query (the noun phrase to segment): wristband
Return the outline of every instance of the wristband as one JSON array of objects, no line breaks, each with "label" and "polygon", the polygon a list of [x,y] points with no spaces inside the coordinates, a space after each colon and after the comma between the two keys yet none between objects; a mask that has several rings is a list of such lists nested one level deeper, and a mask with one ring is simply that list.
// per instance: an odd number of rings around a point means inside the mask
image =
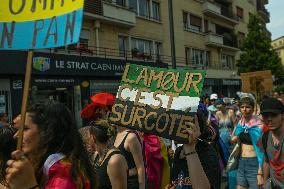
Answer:
[{"label": "wristband", "polygon": [[31,189],[35,189],[39,187],[39,185],[37,183],[35,186],[28,188]]},{"label": "wristband", "polygon": [[263,176],[263,174],[258,173],[257,175]]},{"label": "wristband", "polygon": [[195,151],[191,151],[193,152],[186,153],[183,155],[187,156],[192,155],[198,153]]}]

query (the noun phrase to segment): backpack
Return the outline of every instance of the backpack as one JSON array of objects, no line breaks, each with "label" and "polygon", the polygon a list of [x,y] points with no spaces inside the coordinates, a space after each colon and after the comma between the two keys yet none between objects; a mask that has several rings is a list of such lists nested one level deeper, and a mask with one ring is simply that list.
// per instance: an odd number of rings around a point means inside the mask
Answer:
[{"label": "backpack", "polygon": [[142,147],[142,153],[144,162],[145,172],[145,188],[148,189],[164,189],[167,184],[169,183],[170,179],[170,173],[167,154],[167,149],[164,143],[160,138],[160,137],[150,134],[148,134],[144,133],[143,139],[142,141],[137,131],[133,130],[129,130],[128,133],[134,133],[137,137]]},{"label": "backpack", "polygon": [[148,189],[164,189],[166,185],[170,182],[170,171],[168,161],[167,150],[166,146],[160,137],[156,136],[157,135],[147,134],[145,132],[144,137],[144,149],[145,167],[147,178],[148,185]]}]

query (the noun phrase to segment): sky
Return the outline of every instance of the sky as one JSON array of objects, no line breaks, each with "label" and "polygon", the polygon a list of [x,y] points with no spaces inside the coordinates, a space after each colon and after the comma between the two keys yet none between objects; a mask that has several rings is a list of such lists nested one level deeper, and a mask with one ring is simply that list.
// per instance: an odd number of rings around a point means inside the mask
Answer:
[{"label": "sky", "polygon": [[284,36],[284,0],[269,0],[269,2],[266,6],[266,7],[270,13],[270,23],[267,24],[268,31],[269,30],[272,34],[272,40],[276,39],[282,36]]}]

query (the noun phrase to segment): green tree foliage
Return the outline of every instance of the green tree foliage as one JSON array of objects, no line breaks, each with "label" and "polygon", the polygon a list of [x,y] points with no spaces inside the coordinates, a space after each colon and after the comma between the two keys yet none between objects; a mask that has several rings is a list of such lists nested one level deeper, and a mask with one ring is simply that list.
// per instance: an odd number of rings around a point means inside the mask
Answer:
[{"label": "green tree foliage", "polygon": [[241,46],[241,50],[242,52],[240,58],[237,63],[238,73],[243,73],[256,71],[267,70],[271,70],[273,75],[275,75],[275,80],[276,78],[275,84],[279,84],[283,83],[284,79],[284,69],[281,63],[280,59],[276,53],[271,47],[271,40],[265,32],[265,28],[260,19],[257,15],[251,15],[248,26],[248,33]]}]

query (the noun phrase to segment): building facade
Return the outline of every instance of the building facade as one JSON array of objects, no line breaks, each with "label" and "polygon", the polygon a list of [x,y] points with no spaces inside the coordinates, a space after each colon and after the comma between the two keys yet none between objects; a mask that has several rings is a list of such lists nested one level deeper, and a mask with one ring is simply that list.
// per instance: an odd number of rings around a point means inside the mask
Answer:
[{"label": "building facade", "polygon": [[[45,98],[58,99],[67,104],[76,114],[76,119],[80,117],[79,112],[89,101],[89,96],[99,92],[110,92],[115,93],[126,63],[134,63],[152,66],[172,67],[171,38],[168,0],[85,0],[83,24],[79,43],[60,48],[39,50],[35,51],[33,62],[33,70],[30,99]],[[234,96],[236,91],[241,90],[241,82],[235,66],[240,53],[239,47],[247,32],[247,25],[250,14],[262,14],[264,23],[269,22],[269,14],[263,6],[269,2],[263,0],[177,0],[172,2],[175,55],[177,68],[186,69],[207,69],[207,74],[204,85],[204,94],[209,94],[213,92],[226,96]],[[11,117],[19,113],[22,93],[25,65],[27,53],[23,51],[8,52],[2,51],[0,61],[0,101],[3,105],[3,110],[10,112]]]},{"label": "building facade", "polygon": [[280,37],[272,41],[271,45],[272,47],[276,52],[280,58],[281,60],[282,65],[284,65],[284,36],[283,36],[281,37]]}]

